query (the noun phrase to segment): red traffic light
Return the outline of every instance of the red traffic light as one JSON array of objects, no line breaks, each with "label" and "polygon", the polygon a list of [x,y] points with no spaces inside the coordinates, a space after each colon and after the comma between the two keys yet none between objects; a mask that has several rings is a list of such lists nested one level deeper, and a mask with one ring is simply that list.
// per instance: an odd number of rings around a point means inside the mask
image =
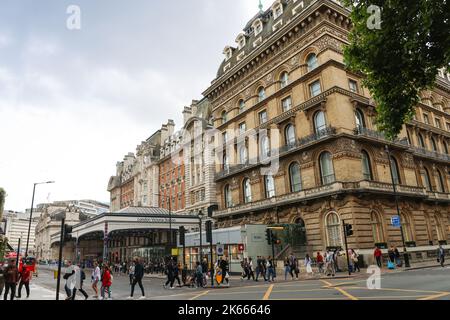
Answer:
[{"label": "red traffic light", "polygon": [[244,244],[239,244],[238,246],[238,250],[241,252],[245,251],[244,250]]}]

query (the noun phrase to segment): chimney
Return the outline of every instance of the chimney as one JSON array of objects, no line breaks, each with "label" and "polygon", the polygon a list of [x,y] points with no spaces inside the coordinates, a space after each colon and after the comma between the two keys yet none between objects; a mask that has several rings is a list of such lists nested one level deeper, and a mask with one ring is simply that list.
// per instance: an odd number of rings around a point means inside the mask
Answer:
[{"label": "chimney", "polygon": [[189,119],[192,115],[192,109],[189,107],[185,106],[184,109],[183,113],[183,117],[184,125],[186,124]]},{"label": "chimney", "polygon": [[161,146],[163,146],[166,140],[169,136],[167,124],[163,124],[161,128]]},{"label": "chimney", "polygon": [[174,120],[169,119],[167,124],[168,134],[170,136],[172,136],[174,134],[175,128],[175,124]]},{"label": "chimney", "polygon": [[200,101],[196,100],[192,100],[191,106],[192,114],[195,115],[197,114],[198,108],[198,102]]}]

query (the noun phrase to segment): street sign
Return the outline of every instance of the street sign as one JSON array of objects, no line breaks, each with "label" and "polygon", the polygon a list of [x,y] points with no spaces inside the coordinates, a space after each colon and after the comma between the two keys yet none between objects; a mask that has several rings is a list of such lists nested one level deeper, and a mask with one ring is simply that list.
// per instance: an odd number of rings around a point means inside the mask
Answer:
[{"label": "street sign", "polygon": [[400,216],[393,216],[391,219],[391,223],[393,227],[399,228],[401,227]]},{"label": "street sign", "polygon": [[222,244],[217,244],[216,251],[218,256],[223,256],[224,254],[224,245]]},{"label": "street sign", "polygon": [[238,250],[241,252],[245,251],[244,250],[244,244],[239,244],[238,246]]}]

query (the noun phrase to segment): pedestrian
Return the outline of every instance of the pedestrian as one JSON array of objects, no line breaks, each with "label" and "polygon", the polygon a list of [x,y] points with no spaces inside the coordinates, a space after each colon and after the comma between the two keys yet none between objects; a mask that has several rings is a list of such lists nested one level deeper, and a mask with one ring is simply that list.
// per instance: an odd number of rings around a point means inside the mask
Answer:
[{"label": "pedestrian", "polygon": [[174,266],[171,258],[168,262],[166,267],[167,279],[166,283],[162,286],[165,288],[170,284],[170,289],[174,289],[173,285],[174,281]]},{"label": "pedestrian", "polygon": [[105,295],[105,291],[109,292],[108,293],[108,300],[112,300],[111,295],[111,288],[113,279],[110,269],[106,263],[103,266],[103,271],[101,281],[102,281],[101,294],[101,299],[106,300]]},{"label": "pedestrian", "polygon": [[340,248],[336,248],[333,253],[333,262],[336,274],[337,272],[341,272],[341,268],[340,270],[339,265],[338,259],[340,255]]},{"label": "pedestrian", "polygon": [[249,272],[248,277],[248,279],[249,281],[251,277],[254,281],[255,279],[254,272],[253,261],[251,257],[249,257],[248,260],[248,268]]},{"label": "pedestrian", "polygon": [[21,293],[24,285],[26,290],[27,296],[28,299],[30,294],[30,289],[29,285],[31,280],[31,274],[30,269],[25,266],[27,265],[23,265],[21,270],[19,273],[19,277],[20,279],[18,293],[17,298],[21,299]]},{"label": "pedestrian", "polygon": [[5,284],[4,269],[3,265],[0,265],[0,298],[1,296],[2,295]]},{"label": "pedestrian", "polygon": [[65,300],[71,300],[73,295],[73,291],[75,287],[76,282],[75,271],[75,266],[71,264],[73,263],[70,261],[67,262],[67,267],[65,273],[63,277],[66,280],[64,288],[67,296]]},{"label": "pedestrian", "polygon": [[266,280],[267,282],[266,273],[265,261],[264,257],[260,256],[258,260],[257,259],[257,263],[258,269],[256,279],[255,281],[258,281],[259,276],[262,275],[265,282]]},{"label": "pedestrian", "polygon": [[264,281],[274,282],[275,276],[274,266],[272,258],[269,256],[266,262],[266,277],[268,279]]},{"label": "pedestrian", "polygon": [[319,252],[317,252],[316,260],[317,262],[319,273],[323,273],[324,271],[324,259],[321,253]]},{"label": "pedestrian", "polygon": [[228,270],[229,272],[228,265],[229,267],[227,257],[224,258],[221,258],[219,265],[219,266],[222,271],[222,279],[221,284],[224,284],[225,280],[228,287],[229,285],[229,275]]},{"label": "pedestrian", "polygon": [[129,279],[130,285],[132,285],[134,277],[135,271],[135,262],[133,262],[135,261],[131,262],[128,272],[129,272]]},{"label": "pedestrian", "polygon": [[388,256],[390,261],[393,263],[395,262],[395,251],[394,246],[390,246],[392,247],[388,250]]},{"label": "pedestrian", "polygon": [[95,261],[94,264],[94,266],[91,277],[92,287],[93,291],[94,289],[95,294],[93,297],[94,299],[98,299],[98,286],[97,288],[98,283],[101,279],[101,273],[100,268],[97,261]]},{"label": "pedestrian", "polygon": [[287,281],[287,275],[291,273],[290,266],[289,257],[286,257],[284,260],[284,271],[285,281]]},{"label": "pedestrian", "polygon": [[294,279],[294,274],[296,266],[296,258],[293,254],[292,252],[291,252],[288,259],[289,265],[289,270],[292,280]]},{"label": "pedestrian", "polygon": [[332,276],[334,277],[336,272],[334,264],[334,254],[329,249],[326,254],[325,260],[326,266],[326,272],[327,276]]},{"label": "pedestrian", "polygon": [[376,262],[379,268],[382,268],[382,252],[378,246],[376,246],[374,252],[374,256],[376,260]]},{"label": "pedestrian", "polygon": [[310,254],[306,254],[304,262],[304,267],[305,265],[306,271],[308,276],[313,276],[312,264],[312,260],[309,255]]},{"label": "pedestrian", "polygon": [[19,277],[19,275],[18,271],[16,267],[16,261],[15,259],[11,259],[8,263],[4,270],[5,287],[4,300],[8,300],[8,294],[11,290],[11,293],[10,300],[14,300],[14,299],[16,292],[16,288]]},{"label": "pedestrian", "polygon": [[197,261],[196,264],[196,269],[195,273],[196,285],[197,288],[203,287],[203,272],[202,267],[199,261]]},{"label": "pedestrian", "polygon": [[353,249],[350,250],[351,255],[350,256],[351,260],[353,263],[353,271],[356,272],[356,271],[361,272],[359,265],[359,256],[357,252]]},{"label": "pedestrian", "polygon": [[445,259],[445,251],[443,247],[441,246],[443,245],[439,245],[439,247],[437,251],[437,260],[440,264],[443,268],[444,267]]},{"label": "pedestrian", "polygon": [[135,258],[134,263],[134,276],[131,288],[131,294],[129,298],[129,299],[133,299],[133,298],[135,286],[138,283],[141,290],[142,295],[140,299],[146,299],[144,289],[142,282],[142,280],[144,276],[144,268],[142,264],[142,262],[139,258]]},{"label": "pedestrian", "polygon": [[248,270],[247,261],[245,257],[241,262],[241,267],[242,271],[241,276],[241,281],[247,278],[248,276]]},{"label": "pedestrian", "polygon": [[85,298],[85,300],[87,300],[89,296],[83,288],[83,284],[85,279],[86,279],[86,275],[84,270],[84,266],[81,266],[79,263],[75,268],[75,277],[76,281],[75,286],[73,290],[72,300],[75,300],[77,291],[81,292]]},{"label": "pedestrian", "polygon": [[[174,269],[174,273],[173,282],[174,283],[176,279],[178,283],[178,287],[182,287],[181,284],[180,278],[179,275],[181,267],[181,264],[179,263],[175,263]],[[173,286],[173,284],[171,285]]]},{"label": "pedestrian", "polygon": [[[206,277],[208,272],[208,262],[206,258],[204,258],[201,265],[202,269],[202,276],[203,286],[205,286],[206,285],[207,281]],[[211,276],[212,278],[212,275]]]},{"label": "pedestrian", "polygon": [[401,258],[400,253],[397,247],[395,245],[394,247],[394,254],[395,260],[397,267],[402,267],[403,264]]}]

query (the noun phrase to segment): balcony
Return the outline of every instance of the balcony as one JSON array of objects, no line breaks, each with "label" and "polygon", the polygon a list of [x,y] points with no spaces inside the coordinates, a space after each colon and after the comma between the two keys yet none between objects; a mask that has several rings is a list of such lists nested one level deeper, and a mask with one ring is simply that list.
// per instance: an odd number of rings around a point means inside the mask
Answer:
[{"label": "balcony", "polygon": [[397,146],[405,147],[409,147],[409,144],[407,138],[401,139],[397,139],[393,141],[387,139],[385,135],[381,132],[373,130],[363,127],[358,127],[354,129],[354,133],[355,135],[364,137],[371,138],[371,140],[376,140],[380,142],[385,143],[393,144]]},{"label": "balcony", "polygon": [[246,170],[260,165],[262,161],[266,164],[271,162],[274,157],[281,157],[289,153],[297,150],[302,149],[310,145],[326,139],[335,135],[336,135],[336,129],[333,127],[327,127],[318,131],[318,132],[297,140],[296,141],[280,147],[277,152],[271,151],[270,154],[275,155],[271,158],[267,158],[261,159],[255,158],[251,159],[244,164],[240,164],[229,166],[226,170],[216,173],[215,178],[217,180],[221,179],[234,174],[238,172]]},{"label": "balcony", "polygon": [[430,158],[436,159],[438,160],[450,162],[450,155],[438,153],[438,152],[426,150],[427,149],[417,147],[413,147],[411,146],[410,148],[414,153],[415,154],[419,156],[424,156]]},{"label": "balcony", "polygon": [[[356,181],[354,182],[335,182],[330,184],[283,195],[250,203],[239,205],[216,212],[213,217],[217,218],[240,214],[245,214],[252,212],[271,209],[277,206],[289,205],[291,204],[341,193],[381,193],[393,195],[393,188],[392,184],[388,183],[373,181]],[[445,193],[427,192],[424,188],[413,186],[399,185],[395,187],[399,196],[413,197],[415,198],[450,201],[450,194]]]}]

